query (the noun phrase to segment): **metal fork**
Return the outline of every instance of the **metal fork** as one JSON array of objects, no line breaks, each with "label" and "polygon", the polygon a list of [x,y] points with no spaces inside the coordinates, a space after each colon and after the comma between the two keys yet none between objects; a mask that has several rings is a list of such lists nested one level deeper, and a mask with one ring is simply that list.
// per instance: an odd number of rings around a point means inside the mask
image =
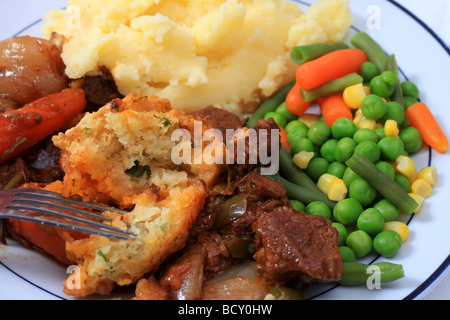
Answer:
[{"label": "metal fork", "polygon": [[92,202],[80,201],[64,198],[61,194],[45,190],[29,188],[17,188],[0,191],[0,219],[4,218],[24,220],[57,227],[113,238],[124,239],[132,239],[137,235],[129,231],[113,226],[107,223],[113,222],[111,218],[102,216],[102,215],[88,210],[107,211],[111,211],[123,214],[127,212],[116,208],[101,204]]}]

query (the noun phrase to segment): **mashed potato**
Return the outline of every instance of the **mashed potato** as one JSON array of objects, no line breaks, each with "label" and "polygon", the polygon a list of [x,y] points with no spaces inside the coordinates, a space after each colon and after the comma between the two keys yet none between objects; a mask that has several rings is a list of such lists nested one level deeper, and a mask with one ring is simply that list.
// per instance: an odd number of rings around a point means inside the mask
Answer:
[{"label": "mashed potato", "polygon": [[131,92],[140,95],[154,95],[169,99],[173,108],[191,112],[210,105],[228,110],[240,115],[253,111],[260,102],[294,77],[295,65],[291,62],[289,54],[292,47],[317,42],[336,42],[343,39],[352,21],[348,0],[321,0],[310,8],[306,14],[300,10],[298,3],[284,0],[154,0],[99,0],[95,1],[69,0],[66,9],[51,11],[44,19],[43,35],[48,38],[55,32],[64,35],[67,40],[63,48],[63,59],[67,67],[66,72],[70,78],[79,78],[96,71],[98,67],[105,66],[111,71],[120,92],[125,95]]}]

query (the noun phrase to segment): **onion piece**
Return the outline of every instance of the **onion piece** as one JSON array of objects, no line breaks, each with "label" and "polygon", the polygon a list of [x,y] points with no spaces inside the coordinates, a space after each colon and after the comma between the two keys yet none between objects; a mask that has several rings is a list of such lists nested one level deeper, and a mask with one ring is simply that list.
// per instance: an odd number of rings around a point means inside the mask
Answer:
[{"label": "onion piece", "polygon": [[202,300],[263,300],[270,290],[272,285],[261,280],[248,278],[241,276],[213,283],[209,283],[204,286]]}]

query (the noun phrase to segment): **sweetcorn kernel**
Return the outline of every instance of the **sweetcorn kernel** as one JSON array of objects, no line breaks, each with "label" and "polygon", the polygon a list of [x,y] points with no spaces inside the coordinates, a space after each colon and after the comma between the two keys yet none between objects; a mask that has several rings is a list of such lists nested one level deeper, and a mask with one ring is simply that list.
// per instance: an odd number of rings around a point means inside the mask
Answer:
[{"label": "sweetcorn kernel", "polygon": [[415,214],[419,213],[423,205],[425,198],[423,196],[413,193],[409,193],[409,196],[415,200],[417,202],[418,206],[414,211]]},{"label": "sweetcorn kernel", "polygon": [[418,178],[424,179],[426,181],[432,186],[433,186],[436,184],[438,175],[436,167],[432,166],[428,166],[430,167],[425,167],[420,170],[418,174]]},{"label": "sweetcorn kernel", "polygon": [[352,109],[357,109],[361,107],[362,102],[366,96],[366,93],[362,84],[357,84],[347,87],[343,92],[343,98],[346,104]]},{"label": "sweetcorn kernel", "polygon": [[314,156],[314,152],[302,151],[294,155],[293,160],[293,161],[298,167],[302,169],[306,169],[309,163]]},{"label": "sweetcorn kernel", "polygon": [[346,197],[348,190],[343,180],[339,178],[338,179],[334,179],[330,184],[327,193],[329,199],[333,201],[340,201],[344,199]]},{"label": "sweetcorn kernel", "polygon": [[407,177],[411,180],[415,180],[417,173],[416,167],[414,162],[410,157],[401,155],[397,157],[395,166],[399,173],[401,173]]},{"label": "sweetcorn kernel", "polygon": [[389,221],[384,224],[384,230],[391,230],[397,232],[400,236],[402,240],[402,242],[405,242],[409,236],[409,229],[408,225],[400,221]]},{"label": "sweetcorn kernel", "polygon": [[316,114],[310,113],[305,113],[298,117],[298,120],[306,124],[308,128],[309,128],[318,121],[319,121],[320,116]]},{"label": "sweetcorn kernel", "polygon": [[424,179],[418,178],[411,184],[411,192],[412,192],[426,198],[431,195],[432,190],[432,186]]},{"label": "sweetcorn kernel", "polygon": [[317,183],[318,188],[323,192],[323,193],[328,194],[328,191],[331,184],[334,180],[339,179],[339,178],[333,175],[326,173],[325,173],[321,175]]},{"label": "sweetcorn kernel", "polygon": [[399,131],[399,129],[396,121],[390,119],[386,121],[384,127],[384,131],[386,136],[398,137]]},{"label": "sweetcorn kernel", "polygon": [[377,122],[375,120],[371,120],[364,118],[359,122],[358,129],[366,128],[374,130],[377,128]]}]

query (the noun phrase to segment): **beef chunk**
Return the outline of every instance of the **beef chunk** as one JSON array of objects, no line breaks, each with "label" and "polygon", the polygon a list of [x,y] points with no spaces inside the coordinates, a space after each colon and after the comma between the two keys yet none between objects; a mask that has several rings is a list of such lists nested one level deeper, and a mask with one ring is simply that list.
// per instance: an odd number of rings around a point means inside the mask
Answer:
[{"label": "beef chunk", "polygon": [[205,278],[207,279],[211,278],[218,273],[228,268],[231,264],[230,254],[223,242],[223,237],[219,234],[211,232],[202,232],[197,235],[197,241],[200,245],[202,250],[205,257],[204,272]]},{"label": "beef chunk", "polygon": [[243,178],[236,184],[235,191],[236,194],[245,194],[247,201],[247,208],[245,213],[239,218],[221,228],[220,232],[224,234],[243,235],[253,235],[252,225],[260,215],[266,212],[274,210],[276,207],[285,205],[288,201],[286,197],[286,192],[282,185],[258,173],[253,172]]},{"label": "beef chunk", "polygon": [[[30,173],[28,168],[24,160],[17,157],[0,166],[0,190],[6,187],[12,179],[17,175],[21,175],[23,178],[16,183],[20,184],[26,182],[29,180]],[[17,185],[13,185],[12,187],[17,187]]]},{"label": "beef chunk", "polygon": [[[243,150],[239,150],[238,143],[236,140],[235,143],[234,164],[230,164],[229,167],[233,172],[233,179],[237,181],[249,173],[258,169],[263,166],[260,162],[260,156],[257,150],[250,150],[250,145],[248,136],[246,136],[244,141],[245,149]],[[257,149],[267,150],[267,156],[270,157],[271,155],[271,130],[275,130],[279,128],[275,121],[271,117],[267,121],[260,119],[251,129],[255,130],[257,138]],[[266,145],[259,145],[263,143],[259,138],[261,130],[266,130]],[[251,163],[251,154],[255,155],[257,160],[256,163]],[[242,157],[244,161],[239,161]],[[244,153],[238,154],[239,151]]]},{"label": "beef chunk", "polygon": [[256,252],[254,258],[258,262],[257,267],[258,275],[264,280],[276,283],[284,283],[295,280],[299,280],[306,283],[319,282],[328,282],[340,279],[342,272],[342,263],[338,245],[338,233],[323,216],[309,215],[286,206],[277,208],[260,216],[254,224]]},{"label": "beef chunk", "polygon": [[286,195],[286,191],[283,186],[279,183],[274,181],[269,178],[258,173],[253,172],[243,178],[236,184],[236,188],[238,191],[238,193],[247,194],[249,200],[254,202],[259,201],[265,201],[275,199],[280,200]]},{"label": "beef chunk", "polygon": [[226,129],[231,129],[235,130],[241,128],[241,120],[234,114],[228,111],[211,106],[210,106],[197,111],[191,115],[198,118],[208,126],[212,128],[219,129],[222,133],[224,139],[226,135]]}]

